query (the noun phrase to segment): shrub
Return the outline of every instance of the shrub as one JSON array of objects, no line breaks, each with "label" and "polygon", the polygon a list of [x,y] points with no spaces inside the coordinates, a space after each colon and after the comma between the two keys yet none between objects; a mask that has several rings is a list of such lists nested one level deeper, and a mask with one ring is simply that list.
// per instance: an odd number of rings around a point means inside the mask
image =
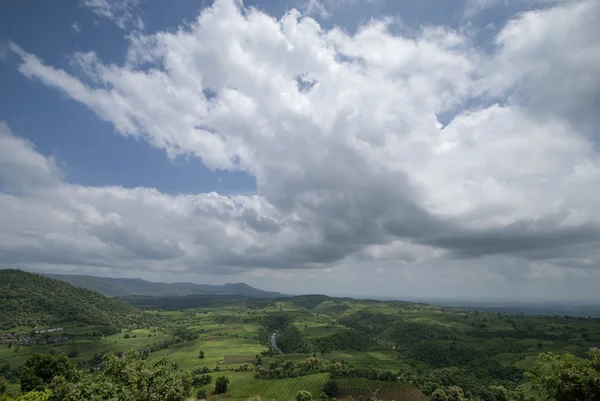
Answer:
[{"label": "shrub", "polygon": [[298,392],[295,399],[297,400],[295,401],[311,401],[313,400],[312,395],[310,392],[303,390],[302,390]]},{"label": "shrub", "polygon": [[337,382],[333,380],[329,380],[324,386],[322,390],[322,392],[326,394],[327,396],[331,398],[336,396],[339,392],[339,386]]},{"label": "shrub", "polygon": [[229,383],[229,379],[225,376],[220,376],[222,377],[217,378],[215,384],[215,389],[214,393],[217,394],[222,394],[227,392],[227,388]]}]

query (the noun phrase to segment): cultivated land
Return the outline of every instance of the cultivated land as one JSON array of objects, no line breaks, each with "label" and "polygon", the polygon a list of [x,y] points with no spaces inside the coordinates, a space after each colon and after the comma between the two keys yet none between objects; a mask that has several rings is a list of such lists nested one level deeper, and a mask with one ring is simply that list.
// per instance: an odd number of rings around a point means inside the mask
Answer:
[{"label": "cultivated land", "polygon": [[[259,395],[265,400],[290,400],[301,390],[308,390],[317,398],[326,382],[332,378],[339,382],[340,396],[367,397],[377,390],[377,397],[384,400],[417,401],[428,399],[424,394],[443,386],[458,385],[470,394],[484,398],[487,390],[499,385],[511,392],[521,383],[530,388],[522,374],[534,364],[540,352],[571,353],[582,358],[590,348],[600,346],[600,320],[562,316],[529,316],[473,312],[422,304],[344,299],[319,296],[304,296],[272,300],[222,300],[215,305],[173,311],[172,298],[153,298],[153,309],[137,310],[137,318],[116,326],[66,322],[36,326],[14,326],[0,331],[0,335],[10,333],[19,338],[44,338],[47,344],[0,344],[0,365],[8,377],[34,353],[65,353],[83,369],[95,368],[101,353],[136,350],[151,362],[166,356],[173,360],[179,369],[212,376],[212,383],[196,385],[193,394],[204,388],[212,401],[224,398],[240,400]],[[230,380],[226,395],[211,395],[218,376],[227,376]],[[284,352],[281,356],[269,349],[269,337],[275,331],[279,332],[277,342]],[[33,335],[32,331],[60,327],[61,331]],[[205,357],[198,358],[201,350]]]}]

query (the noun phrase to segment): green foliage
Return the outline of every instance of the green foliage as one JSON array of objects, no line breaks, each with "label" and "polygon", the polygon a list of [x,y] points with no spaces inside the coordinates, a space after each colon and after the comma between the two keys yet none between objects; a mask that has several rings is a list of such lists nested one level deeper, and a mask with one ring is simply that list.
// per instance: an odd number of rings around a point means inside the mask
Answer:
[{"label": "green foliage", "polygon": [[91,324],[107,324],[119,325],[124,323],[130,314],[136,312],[132,307],[112,299],[107,298],[95,292],[73,286],[64,282],[50,279],[40,275],[7,269],[0,271],[0,302],[0,329],[8,329],[20,326],[50,325],[62,322],[81,322]]},{"label": "green foliage", "polygon": [[322,392],[326,394],[329,398],[335,397],[339,394],[340,390],[339,386],[337,382],[333,380],[329,380],[323,387]]},{"label": "green foliage", "polygon": [[97,375],[85,375],[81,380],[71,381],[61,378],[54,380],[51,385],[54,395],[51,401],[101,401],[108,400],[131,401],[184,401],[189,396],[192,384],[191,375],[187,372],[178,372],[173,362],[166,358],[151,363],[137,358],[135,353],[131,352],[126,356],[121,358],[111,354],[106,355],[105,365],[101,373]]},{"label": "green foliage", "polygon": [[580,359],[570,354],[556,355],[552,353],[548,353],[540,354],[538,360],[531,371],[530,376],[541,392],[549,400],[564,401],[600,401],[600,350],[593,350],[588,353],[589,359]]},{"label": "green foliage", "polygon": [[449,400],[448,396],[445,391],[441,388],[437,388],[431,395],[430,400],[433,401],[447,401]]},{"label": "green foliage", "polygon": [[199,400],[206,400],[207,397],[206,390],[202,389],[199,389],[196,394],[196,398]]},{"label": "green foliage", "polygon": [[331,378],[347,378],[351,377],[393,382],[397,380],[397,376],[389,371],[377,369],[371,366],[367,367],[355,366],[343,361],[333,361],[315,357],[311,357],[302,361],[294,362],[281,359],[275,359],[270,362],[268,366],[256,366],[255,371],[256,378],[273,379],[290,378],[311,375],[321,373],[330,373]]},{"label": "green foliage", "polygon": [[452,386],[446,389],[446,393],[448,397],[448,401],[467,401],[467,399],[461,387],[456,386]]},{"label": "green foliage", "polygon": [[303,390],[302,390],[298,392],[295,398],[296,401],[312,401],[313,399],[312,395],[310,392]]},{"label": "green foliage", "polygon": [[[360,333],[354,330],[345,330],[327,337],[317,338],[312,341],[314,347],[327,350],[340,350],[361,351],[365,350],[374,343],[373,338],[364,333]],[[279,338],[278,343],[279,345]]]},{"label": "green foliage", "polygon": [[51,400],[53,395],[51,391],[47,389],[48,390],[40,391],[35,391],[27,393],[22,396],[18,398],[18,401],[47,401]]},{"label": "green foliage", "polygon": [[58,356],[47,354],[35,354],[31,356],[19,370],[19,375],[22,391],[27,392],[37,390],[43,391],[52,381],[56,377],[61,376],[68,380],[72,380],[78,377],[79,373],[73,364],[69,361],[67,356],[63,354]]},{"label": "green foliage", "polygon": [[192,385],[198,387],[203,386],[207,384],[210,384],[212,380],[211,376],[207,374],[204,374],[200,376],[195,376],[192,380]]},{"label": "green foliage", "polygon": [[205,354],[204,351],[201,350],[199,353],[198,357],[199,359],[203,359],[205,358]]},{"label": "green foliage", "polygon": [[277,346],[285,353],[309,353],[309,346],[304,340],[299,330],[292,324],[288,324],[277,336]]},{"label": "green foliage", "polygon": [[221,376],[216,379],[214,393],[217,394],[222,394],[227,392],[228,385],[229,383],[229,379],[225,376]]},{"label": "green foliage", "polygon": [[268,344],[272,333],[277,332],[277,345],[280,350],[285,353],[305,353],[309,352],[309,345],[303,338],[300,332],[293,323],[293,316],[285,313],[270,313],[262,318],[260,322],[260,327],[258,335],[260,341],[264,343]]}]

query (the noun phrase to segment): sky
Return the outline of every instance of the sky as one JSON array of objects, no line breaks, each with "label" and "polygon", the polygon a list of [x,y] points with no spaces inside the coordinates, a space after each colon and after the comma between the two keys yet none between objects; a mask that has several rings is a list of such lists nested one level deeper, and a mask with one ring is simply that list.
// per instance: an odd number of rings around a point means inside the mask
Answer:
[{"label": "sky", "polygon": [[71,0],[52,2],[11,0],[0,2],[0,267],[42,272],[142,278],[155,281],[239,282],[291,294],[316,293],[361,297],[586,300],[600,301],[600,2],[596,0],[322,0],[251,1]]}]

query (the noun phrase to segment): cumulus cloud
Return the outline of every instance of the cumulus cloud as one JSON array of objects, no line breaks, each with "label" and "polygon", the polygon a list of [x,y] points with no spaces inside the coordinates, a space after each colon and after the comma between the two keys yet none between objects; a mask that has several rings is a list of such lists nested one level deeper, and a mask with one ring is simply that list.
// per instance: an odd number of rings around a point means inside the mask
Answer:
[{"label": "cumulus cloud", "polygon": [[[62,92],[91,109],[121,135],[138,137],[171,156],[197,156],[211,170],[245,171],[257,178],[256,196],[223,196],[216,193],[174,196],[143,188],[89,188],[71,185],[50,173],[52,162],[35,153],[30,144],[8,135],[34,161],[1,165],[8,182],[49,182],[56,187],[27,198],[30,205],[20,204],[14,195],[3,194],[7,219],[25,218],[24,229],[3,230],[3,260],[17,260],[31,246],[30,260],[50,252],[60,263],[93,264],[128,267],[141,261],[155,268],[234,273],[250,269],[355,267],[440,265],[476,259],[489,266],[518,264],[525,272],[543,266],[572,271],[592,268],[598,260],[600,163],[593,128],[597,127],[600,59],[600,3],[593,0],[572,2],[516,15],[497,33],[492,53],[484,53],[460,32],[443,27],[424,27],[410,38],[391,31],[389,17],[370,21],[351,35],[338,28],[326,29],[294,9],[278,20],[256,9],[242,7],[234,0],[217,0],[190,24],[175,31],[132,36],[124,65],[105,64],[93,52],[73,55],[77,74],[55,68],[12,43],[10,48],[21,56],[20,73]],[[464,108],[464,104],[478,104],[459,113],[445,126],[438,121],[440,115]],[[29,216],[27,206],[46,211],[43,221]],[[30,174],[31,179],[11,179],[11,174]],[[491,275],[510,270],[498,268]]]}]

